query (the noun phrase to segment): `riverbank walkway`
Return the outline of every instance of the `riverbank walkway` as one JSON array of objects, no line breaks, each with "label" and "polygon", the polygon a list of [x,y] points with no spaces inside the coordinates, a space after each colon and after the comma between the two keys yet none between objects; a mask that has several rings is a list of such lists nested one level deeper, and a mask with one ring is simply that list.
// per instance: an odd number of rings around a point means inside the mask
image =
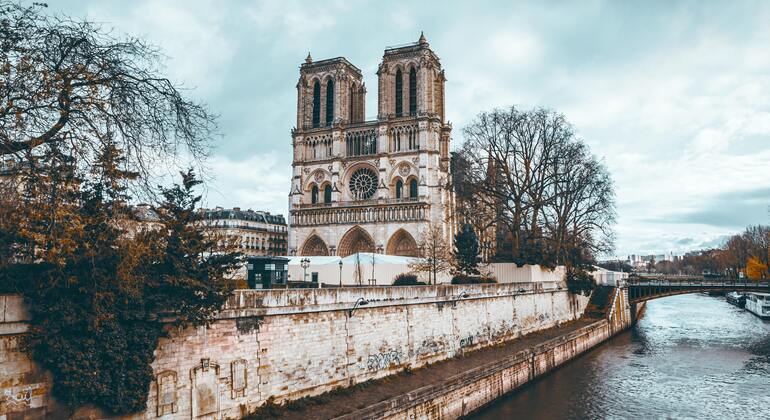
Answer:
[{"label": "riverbank walkway", "polygon": [[596,319],[582,318],[550,329],[534,332],[500,345],[481,349],[409,372],[404,372],[378,380],[314,397],[293,402],[286,406],[268,406],[245,418],[254,420],[280,417],[284,419],[298,420],[319,419],[330,419],[342,416],[391,398],[411,392],[425,386],[445,382],[454,376],[488,364],[494,363],[519,352],[535,347],[548,341],[570,333],[594,323]]}]

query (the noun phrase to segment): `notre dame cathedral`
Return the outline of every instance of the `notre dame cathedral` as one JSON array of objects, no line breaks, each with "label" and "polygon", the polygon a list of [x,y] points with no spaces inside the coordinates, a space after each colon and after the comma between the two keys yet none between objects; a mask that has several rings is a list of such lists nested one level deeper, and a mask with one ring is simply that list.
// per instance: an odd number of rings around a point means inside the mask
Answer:
[{"label": "notre dame cathedral", "polygon": [[417,42],[386,49],[378,71],[378,109],[376,119],[367,121],[365,109],[366,88],[363,83],[361,70],[342,57],[313,61],[310,54],[301,66],[297,92],[297,124],[293,132],[293,175],[290,196],[290,219],[289,252],[294,255],[333,255],[346,256],[359,252],[371,252],[405,256],[419,256],[418,242],[421,234],[431,226],[438,227],[449,242],[454,230],[452,220],[454,201],[451,185],[449,146],[452,125],[445,121],[445,76],[438,58],[422,34]]}]

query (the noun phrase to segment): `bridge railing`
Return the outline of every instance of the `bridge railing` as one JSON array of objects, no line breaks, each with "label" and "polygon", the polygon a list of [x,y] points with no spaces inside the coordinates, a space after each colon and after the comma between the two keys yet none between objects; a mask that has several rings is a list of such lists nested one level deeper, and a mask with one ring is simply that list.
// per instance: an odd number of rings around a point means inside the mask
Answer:
[{"label": "bridge railing", "polygon": [[770,288],[770,281],[766,280],[759,281],[743,279],[711,278],[700,278],[696,277],[682,278],[663,277],[659,278],[651,278],[638,277],[634,278],[629,278],[627,282],[628,286],[681,286],[706,287],[725,287],[748,288]]}]

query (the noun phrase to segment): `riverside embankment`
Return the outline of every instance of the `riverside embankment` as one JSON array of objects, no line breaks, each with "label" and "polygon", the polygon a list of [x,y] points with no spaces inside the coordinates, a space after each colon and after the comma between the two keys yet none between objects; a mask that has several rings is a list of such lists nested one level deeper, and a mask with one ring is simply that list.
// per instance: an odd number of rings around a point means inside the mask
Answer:
[{"label": "riverside embankment", "polygon": [[[155,378],[148,390],[147,411],[123,418],[147,419],[240,418],[271,400],[279,403],[321,394],[465,355],[483,348],[492,348],[534,332],[542,331],[579,318],[587,305],[587,298],[570,294],[560,281],[516,284],[407,287],[381,287],[255,291],[247,290],[236,291],[210,326],[174,331],[158,345],[152,366]],[[51,376],[30,359],[20,346],[29,321],[19,296],[0,296],[2,315],[0,322],[0,416],[31,418],[60,417],[105,418],[93,408],[70,408],[57,405],[51,393]],[[534,366],[549,366],[548,356],[544,355]],[[361,298],[368,304],[353,309]],[[561,349],[549,353],[560,359]]]},{"label": "riverside embankment", "polygon": [[587,317],[522,337],[491,348],[486,348],[414,371],[370,383],[365,386],[326,395],[276,410],[261,410],[250,418],[259,419],[277,417],[288,419],[335,419],[344,420],[375,419],[451,419],[466,416],[519,388],[549,373],[626,329],[633,321],[640,308],[630,308],[627,304],[627,297],[623,289],[604,289],[609,292],[604,308],[593,308],[596,313],[601,313],[600,319]]}]

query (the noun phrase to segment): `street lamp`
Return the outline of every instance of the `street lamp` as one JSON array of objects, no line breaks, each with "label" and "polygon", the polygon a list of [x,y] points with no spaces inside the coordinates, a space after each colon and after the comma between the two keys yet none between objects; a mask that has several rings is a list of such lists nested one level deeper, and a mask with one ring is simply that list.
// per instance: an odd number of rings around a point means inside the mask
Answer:
[{"label": "street lamp", "polygon": [[310,262],[309,258],[302,258],[300,262],[303,269],[303,282],[306,282],[307,280],[307,275],[306,271],[310,264]]},{"label": "street lamp", "polygon": [[343,262],[341,258],[338,264],[339,266],[339,287],[342,287],[342,276]]},{"label": "street lamp", "polygon": [[360,306],[368,305],[369,302],[365,299],[361,297],[362,298],[358,298],[354,305],[354,307],[350,309],[348,313],[350,318],[352,318],[353,312]]}]

